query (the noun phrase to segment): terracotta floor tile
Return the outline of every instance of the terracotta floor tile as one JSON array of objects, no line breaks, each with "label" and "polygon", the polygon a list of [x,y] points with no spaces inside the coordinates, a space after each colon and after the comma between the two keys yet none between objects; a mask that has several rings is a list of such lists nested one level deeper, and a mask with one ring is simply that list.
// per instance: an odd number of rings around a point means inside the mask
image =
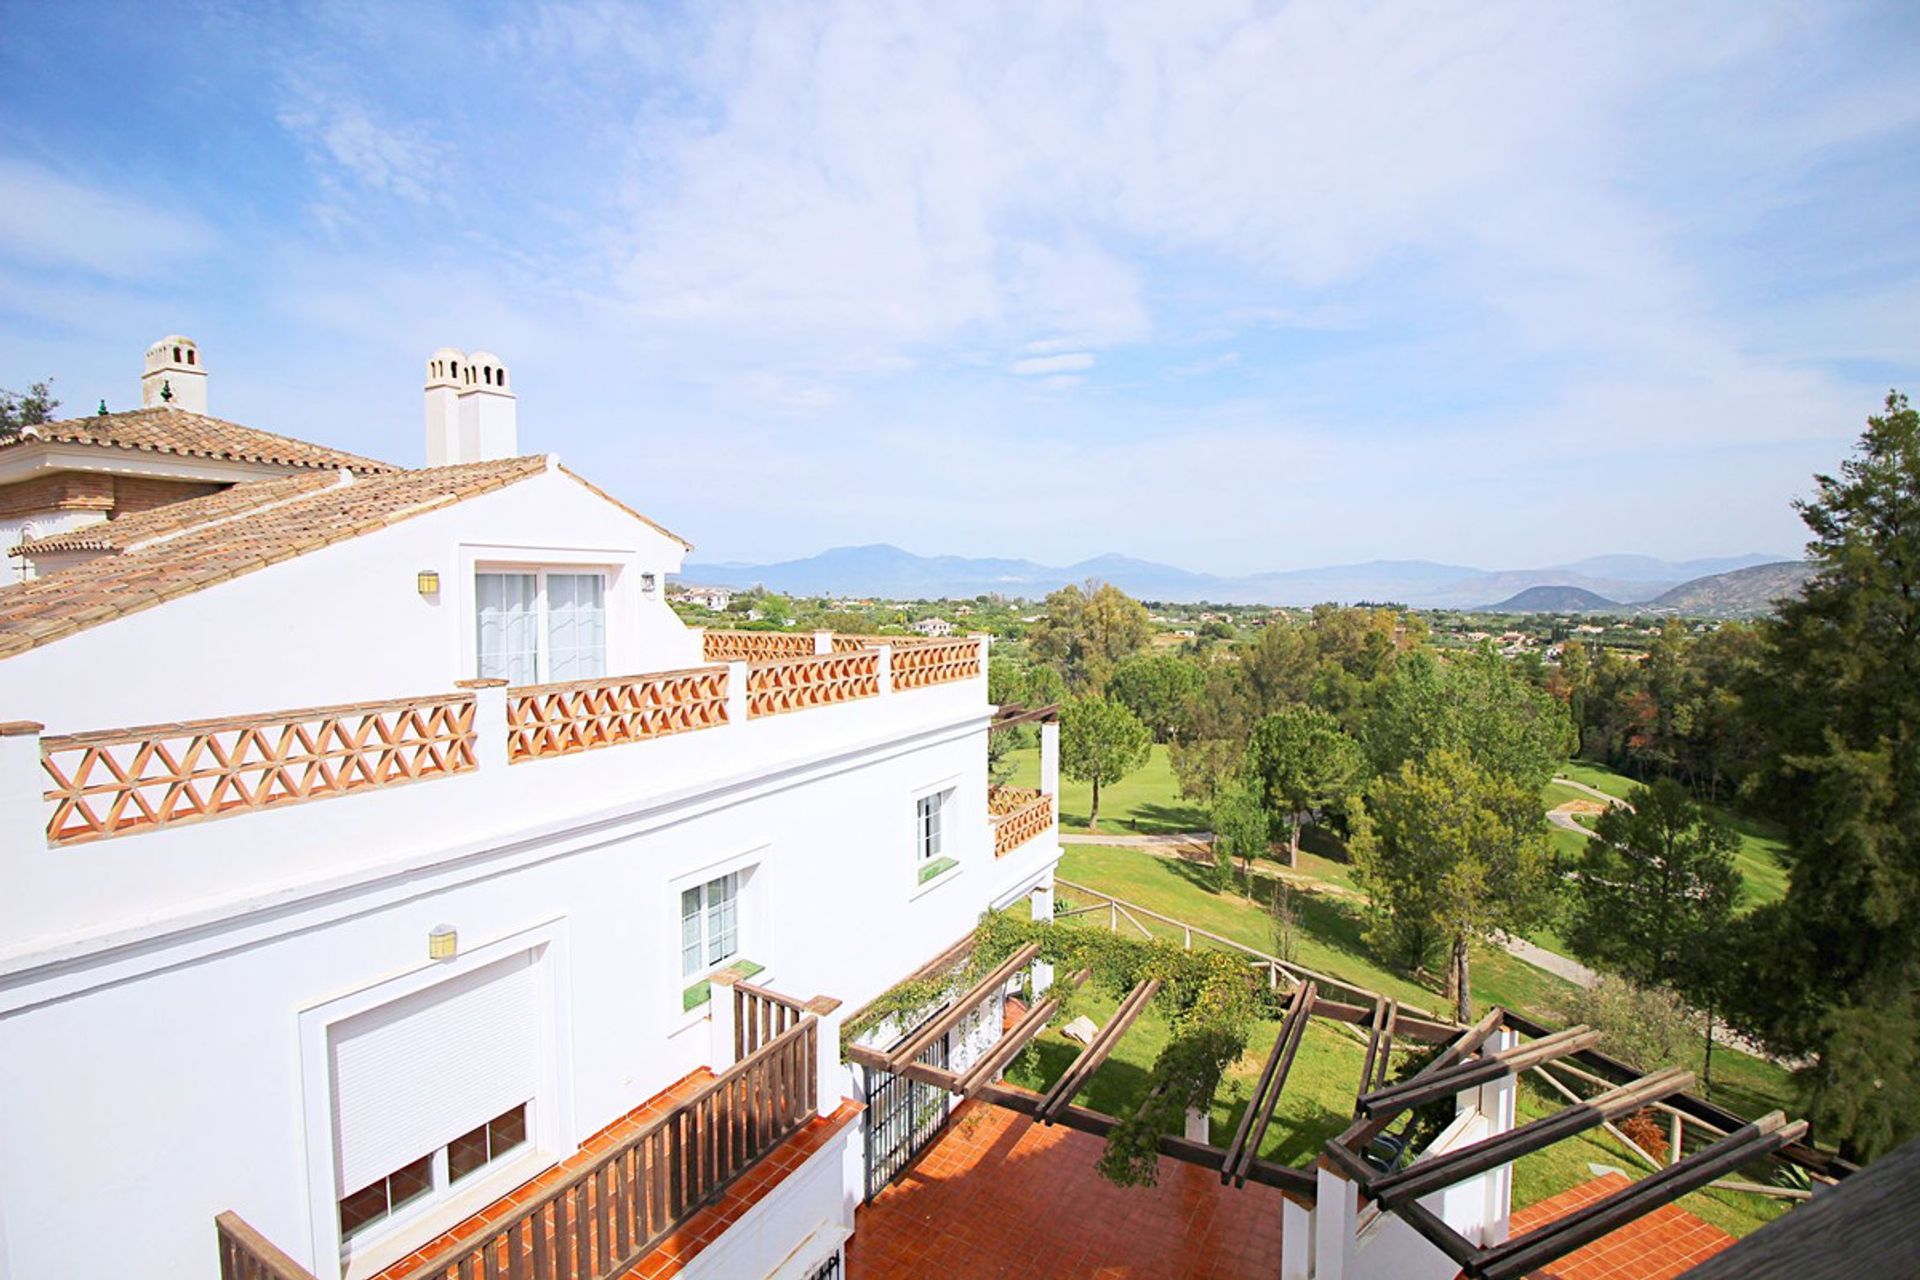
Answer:
[{"label": "terracotta floor tile", "polygon": [[[1732,1237],[1674,1205],[1667,1205],[1569,1254],[1535,1274],[1536,1280],[1657,1280],[1682,1274],[1687,1268],[1734,1243]],[[1611,1173],[1512,1213],[1510,1227],[1512,1237],[1524,1235],[1631,1184],[1625,1174]]]},{"label": "terracotta floor tile", "polygon": [[[1278,1273],[1281,1201],[1278,1191],[1255,1184],[1239,1190],[1221,1186],[1218,1175],[1165,1158],[1159,1162],[1159,1184],[1150,1188],[1117,1188],[1094,1172],[1103,1142],[1065,1127],[1047,1127],[1005,1110],[968,1102],[910,1171],[857,1214],[855,1234],[848,1246],[849,1280],[885,1280],[936,1275],[961,1280],[1027,1277],[1146,1277],[1269,1278]],[[1047,1210],[1036,1219],[1034,1205]]]}]

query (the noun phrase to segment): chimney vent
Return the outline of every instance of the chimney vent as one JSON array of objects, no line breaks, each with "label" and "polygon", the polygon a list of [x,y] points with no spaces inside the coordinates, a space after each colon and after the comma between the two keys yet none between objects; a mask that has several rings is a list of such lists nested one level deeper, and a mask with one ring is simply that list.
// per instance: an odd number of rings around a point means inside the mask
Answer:
[{"label": "chimney vent", "polygon": [[470,354],[445,346],[435,351],[426,364],[425,409],[428,466],[437,466],[517,456],[517,400],[510,387],[508,369],[498,356],[484,350]]},{"label": "chimney vent", "polygon": [[141,400],[143,407],[167,406],[202,414],[207,412],[207,374],[193,339],[176,334],[162,338],[147,349],[141,384]]}]

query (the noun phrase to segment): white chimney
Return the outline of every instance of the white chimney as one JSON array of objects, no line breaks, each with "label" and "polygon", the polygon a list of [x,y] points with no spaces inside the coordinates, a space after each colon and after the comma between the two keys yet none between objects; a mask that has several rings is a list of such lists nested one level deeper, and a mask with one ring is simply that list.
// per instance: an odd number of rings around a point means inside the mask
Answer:
[{"label": "white chimney", "polygon": [[482,350],[469,356],[453,348],[441,348],[429,359],[426,386],[427,461],[430,466],[517,457],[517,401],[509,386],[507,366],[494,354]]},{"label": "white chimney", "polygon": [[207,412],[207,375],[194,341],[181,335],[168,335],[147,348],[141,386],[143,407],[171,407],[202,414]]}]

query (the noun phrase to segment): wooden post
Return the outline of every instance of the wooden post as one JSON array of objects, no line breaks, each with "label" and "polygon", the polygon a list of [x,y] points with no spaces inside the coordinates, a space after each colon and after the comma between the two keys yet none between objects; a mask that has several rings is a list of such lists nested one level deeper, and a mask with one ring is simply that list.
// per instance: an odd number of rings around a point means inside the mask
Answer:
[{"label": "wooden post", "polygon": [[709,1066],[716,1076],[737,1062],[738,1025],[736,1013],[737,992],[735,985],[742,977],[733,965],[710,976],[708,1011],[710,1030]]}]

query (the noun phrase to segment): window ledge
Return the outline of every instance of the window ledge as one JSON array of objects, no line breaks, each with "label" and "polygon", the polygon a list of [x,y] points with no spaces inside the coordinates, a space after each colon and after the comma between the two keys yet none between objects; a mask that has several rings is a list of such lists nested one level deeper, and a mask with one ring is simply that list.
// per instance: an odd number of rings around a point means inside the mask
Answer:
[{"label": "window ledge", "polygon": [[[682,993],[683,1013],[690,1014],[707,1006],[711,997],[711,973],[685,988]],[[743,958],[728,961],[727,967],[739,968],[741,978],[750,979],[765,973],[765,966]]]},{"label": "window ledge", "polygon": [[941,858],[921,868],[916,888],[910,895],[909,900],[917,899],[936,888],[950,882],[959,876],[964,869],[955,858]]}]

